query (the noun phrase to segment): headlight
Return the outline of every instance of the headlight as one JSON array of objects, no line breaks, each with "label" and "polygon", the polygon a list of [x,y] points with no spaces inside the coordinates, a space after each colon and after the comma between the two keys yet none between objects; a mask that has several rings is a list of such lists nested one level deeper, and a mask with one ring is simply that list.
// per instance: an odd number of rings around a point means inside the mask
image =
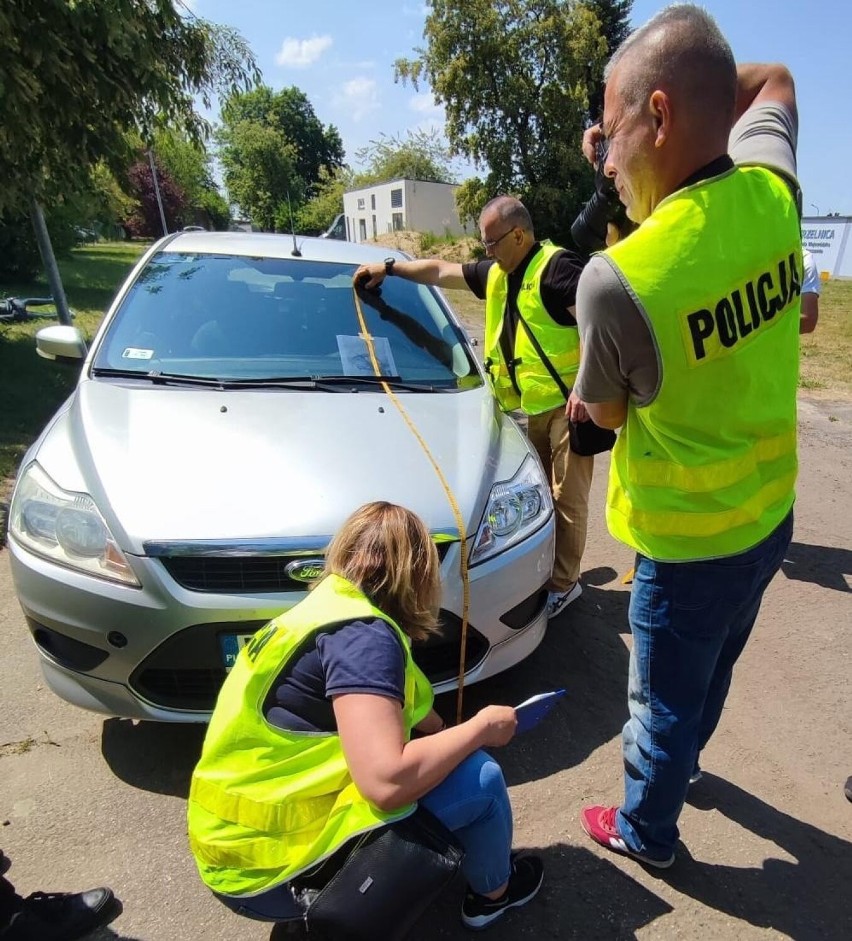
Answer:
[{"label": "headlight", "polygon": [[471,564],[476,564],[501,552],[525,538],[542,525],[552,510],[552,500],[549,486],[544,478],[539,465],[532,457],[527,457],[518,472],[511,480],[495,484],[491,491],[471,552]]},{"label": "headlight", "polygon": [[16,488],[10,512],[10,531],[19,543],[33,553],[65,566],[99,577],[135,586],[139,584],[125,556],[119,548],[89,494],[63,491],[34,461],[23,471]]}]

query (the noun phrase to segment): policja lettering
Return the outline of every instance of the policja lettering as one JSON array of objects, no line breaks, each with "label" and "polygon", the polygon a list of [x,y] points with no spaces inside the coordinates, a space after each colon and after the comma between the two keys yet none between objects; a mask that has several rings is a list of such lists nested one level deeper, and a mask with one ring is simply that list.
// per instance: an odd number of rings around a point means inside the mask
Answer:
[{"label": "policja lettering", "polygon": [[707,308],[696,310],[685,317],[689,333],[686,353],[694,366],[702,361],[715,358],[736,346],[764,324],[769,323],[779,313],[790,307],[791,302],[801,295],[801,278],[795,253],[791,253],[786,260],[782,258],[777,265],[778,294],[771,269],[746,282],[743,290],[738,288],[716,302],[712,311]]}]

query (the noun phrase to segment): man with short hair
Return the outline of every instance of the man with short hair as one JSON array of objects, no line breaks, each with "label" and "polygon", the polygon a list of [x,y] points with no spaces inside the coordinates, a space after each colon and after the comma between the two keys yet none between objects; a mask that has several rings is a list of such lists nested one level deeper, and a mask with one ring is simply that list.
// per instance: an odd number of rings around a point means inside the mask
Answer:
[{"label": "man with short hair", "polygon": [[390,274],[418,283],[453,289],[467,288],[486,303],[485,326],[485,363],[497,401],[505,412],[521,408],[528,418],[528,435],[551,482],[556,516],[556,547],[547,603],[548,618],[554,618],[581,594],[580,567],[586,539],[589,495],[595,457],[574,453],[569,446],[569,423],[565,411],[567,399],[572,402],[574,421],[588,421],[582,403],[571,393],[579,362],[579,339],[574,314],[576,289],[583,262],[576,254],[536,239],[530,214],[518,199],[500,195],[485,205],[478,222],[487,259],[460,265],[440,259],[394,260],[359,267],[354,276],[355,284],[373,290]]},{"label": "man with short hair", "polygon": [[797,119],[793,81],[784,66],[746,65],[737,69],[731,50],[712,18],[701,8],[685,4],[666,8],[624,42],[607,66],[603,124],[585,133],[584,150],[589,158],[602,133],[609,144],[605,167],[638,230],[591,260],[578,287],[577,315],[584,350],[576,390],[596,424],[621,430],[612,458],[607,505],[609,531],[637,552],[629,615],[633,639],[628,686],[629,719],[623,730],[625,796],[621,807],[590,806],[581,813],[583,829],[599,844],[660,868],[671,866],[679,833],[677,822],[690,782],[700,778],[699,755],[719,721],[736,662],[749,637],[766,587],[780,566],[791,537],[796,472],[796,399],[802,258],[795,157]]}]

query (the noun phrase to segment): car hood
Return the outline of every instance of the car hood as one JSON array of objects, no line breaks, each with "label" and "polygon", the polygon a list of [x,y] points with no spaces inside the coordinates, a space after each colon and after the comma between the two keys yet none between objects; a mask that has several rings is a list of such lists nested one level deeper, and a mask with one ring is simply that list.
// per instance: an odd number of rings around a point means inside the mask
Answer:
[{"label": "car hood", "polygon": [[[445,489],[418,440],[389,397],[379,392],[314,392],[141,387],[127,383],[82,380],[69,404],[44,435],[35,457],[61,487],[90,492],[124,550],[142,553],[144,542],[327,536],[335,531],[348,514],[365,502],[380,499],[405,505],[419,514],[431,529],[457,529]],[[513,476],[530,450],[515,423],[498,412],[487,388],[450,393],[399,393],[398,400],[435,459],[459,505],[468,533],[477,528],[492,482]]]}]

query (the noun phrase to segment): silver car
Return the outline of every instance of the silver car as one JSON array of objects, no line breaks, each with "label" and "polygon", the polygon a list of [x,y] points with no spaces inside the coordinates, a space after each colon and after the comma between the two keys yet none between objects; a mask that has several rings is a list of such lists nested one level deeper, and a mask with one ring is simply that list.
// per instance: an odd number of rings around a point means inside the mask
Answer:
[{"label": "silver car", "polygon": [[[75,327],[55,326],[39,331],[37,351],[50,359],[83,360],[79,384],[23,459],[12,500],[8,538],[14,582],[49,685],[61,697],[81,707],[116,716],[171,721],[203,721],[209,716],[221,683],[240,648],[258,627],[299,601],[323,569],[323,550],[346,516],[363,503],[381,498],[410,507],[431,527],[443,563],[442,635],[416,647],[416,658],[440,692],[455,687],[460,670],[468,684],[517,664],[537,647],[546,629],[545,591],[553,556],[553,508],[540,463],[514,421],[497,410],[468,339],[439,291],[389,277],[379,293],[353,292],[352,275],[358,264],[384,259],[388,251],[338,241],[277,235],[187,232],[164,238],[148,251],[121,287],[88,352]],[[460,570],[460,533],[450,499],[457,504],[469,549],[469,617],[461,654],[465,588]]]}]

